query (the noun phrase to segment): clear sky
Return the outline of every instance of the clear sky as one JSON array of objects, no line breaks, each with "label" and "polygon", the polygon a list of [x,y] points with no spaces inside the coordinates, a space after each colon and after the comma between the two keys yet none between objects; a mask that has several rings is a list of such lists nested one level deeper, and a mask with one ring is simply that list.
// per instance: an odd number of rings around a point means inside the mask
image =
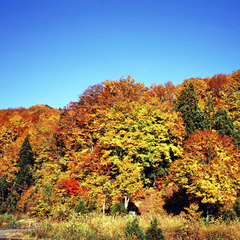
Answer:
[{"label": "clear sky", "polygon": [[37,104],[46,104],[55,108],[62,108],[72,101],[77,101],[79,96],[88,86],[93,85],[109,80],[117,80],[122,76],[130,75],[137,81],[149,86],[153,83],[163,84],[170,80],[175,84],[181,84],[185,78],[213,76],[217,73],[223,73],[228,74],[240,68],[240,0],[234,0],[0,0],[0,109],[23,107],[27,108]]}]

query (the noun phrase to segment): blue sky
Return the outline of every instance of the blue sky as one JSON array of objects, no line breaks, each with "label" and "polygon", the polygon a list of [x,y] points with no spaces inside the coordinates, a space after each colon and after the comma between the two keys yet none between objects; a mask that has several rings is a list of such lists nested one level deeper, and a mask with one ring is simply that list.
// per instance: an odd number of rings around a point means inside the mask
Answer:
[{"label": "blue sky", "polygon": [[106,80],[117,80],[122,76],[130,75],[137,81],[149,86],[153,83],[163,84],[170,80],[175,84],[181,84],[185,78],[212,76],[217,73],[223,73],[228,74],[240,68],[240,0],[111,0],[0,0],[0,109],[23,107],[27,108],[37,104],[46,104],[55,108],[62,108],[72,101],[77,101],[79,96],[88,86],[100,83]]}]

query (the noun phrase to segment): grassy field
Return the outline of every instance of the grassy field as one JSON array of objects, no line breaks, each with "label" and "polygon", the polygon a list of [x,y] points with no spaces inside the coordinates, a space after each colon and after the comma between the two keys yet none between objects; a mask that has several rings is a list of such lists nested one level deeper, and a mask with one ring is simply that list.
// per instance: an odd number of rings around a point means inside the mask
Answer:
[{"label": "grassy field", "polygon": [[[130,218],[133,219],[133,216],[102,216],[101,214],[94,214],[82,215],[78,215],[76,214],[63,221],[57,221],[53,219],[47,219],[43,220],[37,219],[30,219],[25,216],[0,215],[0,224],[1,228],[13,228],[15,224],[20,228],[29,228],[29,223],[31,228],[36,229],[27,233],[12,233],[10,237],[21,237],[27,239],[97,239],[110,239],[131,239],[126,237],[126,223]],[[240,240],[240,223],[239,221],[224,223],[217,221],[213,221],[206,225],[205,223],[200,221],[196,222],[187,220],[179,216],[159,215],[154,215],[158,218],[159,226],[162,230],[167,240],[190,239],[205,239]],[[153,215],[147,214],[138,217],[139,221],[139,225],[145,233],[150,224]]]}]

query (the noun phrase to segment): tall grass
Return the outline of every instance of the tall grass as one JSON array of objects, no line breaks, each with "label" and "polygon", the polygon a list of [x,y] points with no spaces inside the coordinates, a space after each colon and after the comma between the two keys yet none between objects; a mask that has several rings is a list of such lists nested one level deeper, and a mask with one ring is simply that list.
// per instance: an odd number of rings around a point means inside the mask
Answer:
[{"label": "tall grass", "polygon": [[41,223],[40,227],[35,230],[36,231],[31,232],[31,237],[35,237],[38,239],[44,238],[59,239],[125,239],[125,224],[128,218],[129,217],[122,217],[104,216],[96,214],[80,215],[75,214],[69,219],[65,221],[59,222],[58,223],[51,220],[47,220]]},{"label": "tall grass", "polygon": [[0,215],[0,229],[5,229],[14,228],[14,227],[16,224],[17,219],[16,216],[15,216],[12,214],[3,214],[5,215]]},{"label": "tall grass", "polygon": [[[48,219],[43,221],[37,226],[35,230],[28,233],[28,237],[33,239],[78,239],[115,240],[127,239],[125,231],[127,222],[129,218],[133,218],[133,216],[104,216],[92,213],[86,215],[74,214],[66,220],[57,222],[53,219]],[[167,240],[189,239],[204,240],[222,239],[235,240],[240,239],[240,223],[237,221],[228,223],[214,222],[210,224],[206,225],[202,223],[189,221],[180,216],[160,215],[154,215],[158,218],[159,226],[162,230]],[[143,216],[139,216],[139,225],[145,233],[152,219],[152,214],[144,214]]]}]

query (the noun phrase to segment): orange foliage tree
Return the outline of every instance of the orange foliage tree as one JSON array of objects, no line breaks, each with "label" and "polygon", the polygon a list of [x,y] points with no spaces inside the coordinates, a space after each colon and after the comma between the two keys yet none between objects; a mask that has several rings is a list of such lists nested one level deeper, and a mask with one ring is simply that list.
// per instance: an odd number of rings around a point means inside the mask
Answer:
[{"label": "orange foliage tree", "polygon": [[201,199],[201,202],[209,205],[217,203],[224,206],[229,203],[233,203],[235,200],[240,187],[239,183],[240,179],[240,169],[237,150],[235,150],[235,147],[231,138],[227,136],[224,137],[216,132],[204,131],[196,130],[185,143],[183,158],[178,159],[171,165],[168,178],[171,184],[175,184],[179,187],[185,189],[190,194]]},{"label": "orange foliage tree", "polygon": [[[97,199],[103,199],[103,190],[108,184],[108,194],[110,198],[120,194],[124,197],[126,192],[133,194],[135,191],[139,190],[143,187],[142,177],[145,185],[152,185],[157,177],[165,175],[165,168],[169,167],[173,159],[179,157],[182,153],[182,143],[185,132],[182,121],[176,112],[169,108],[166,102],[170,102],[171,96],[175,88],[172,84],[166,85],[165,102],[161,101],[155,90],[151,90],[128,76],[126,79],[123,78],[118,81],[107,81],[101,84],[90,87],[80,96],[78,103],[71,103],[63,112],[60,120],[59,131],[59,137],[63,140],[65,148],[65,157],[69,176],[80,181],[80,186],[84,186],[87,190],[84,201],[89,202],[90,198]],[[128,166],[126,170],[129,174],[129,178],[125,179],[124,174],[122,162],[126,161]],[[130,189],[131,183],[134,188]]]}]

